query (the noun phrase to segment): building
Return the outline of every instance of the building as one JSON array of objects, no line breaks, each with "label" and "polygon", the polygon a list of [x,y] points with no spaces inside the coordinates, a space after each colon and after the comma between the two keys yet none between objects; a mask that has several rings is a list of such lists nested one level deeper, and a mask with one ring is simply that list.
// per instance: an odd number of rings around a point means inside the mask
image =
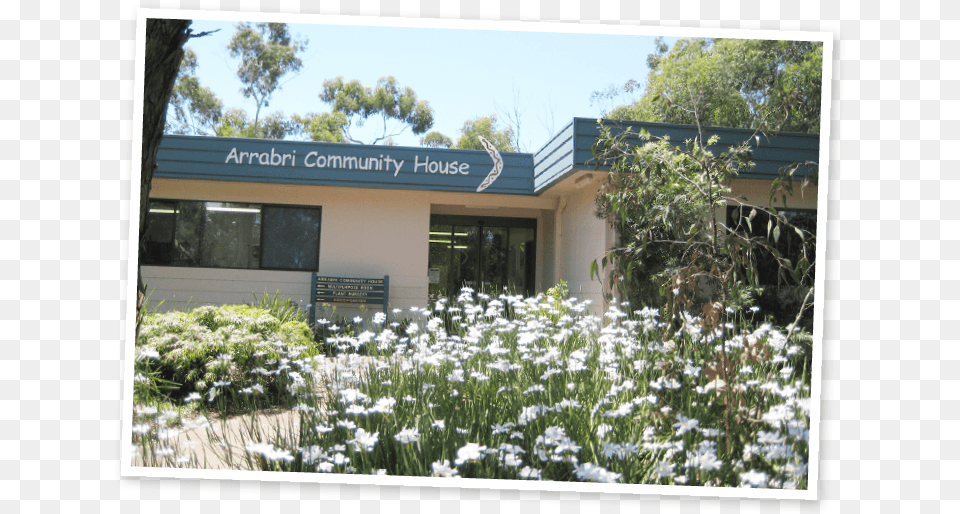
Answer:
[{"label": "building", "polygon": [[[313,276],[388,280],[389,309],[427,305],[430,297],[469,286],[477,290],[536,294],[565,279],[573,296],[603,306],[603,285],[590,277],[590,265],[615,243],[614,229],[595,216],[595,196],[606,175],[591,162],[591,148],[599,132],[596,119],[576,118],[534,154],[243,139],[167,135],[162,141],[152,187],[148,224],[141,251],[142,274],[153,304],[165,299],[164,308],[252,302],[255,295],[278,292],[306,307],[315,303]],[[733,183],[735,193],[763,203],[780,168],[795,162],[819,161],[819,135],[772,133],[753,140],[753,131],[734,129],[706,129],[705,134],[719,134],[722,148],[751,138],[756,166]],[[696,135],[695,126],[618,122],[679,142]],[[344,302],[337,302],[338,313],[352,316],[370,288],[351,280],[344,287]],[[792,208],[816,213],[816,188],[790,203]]]}]

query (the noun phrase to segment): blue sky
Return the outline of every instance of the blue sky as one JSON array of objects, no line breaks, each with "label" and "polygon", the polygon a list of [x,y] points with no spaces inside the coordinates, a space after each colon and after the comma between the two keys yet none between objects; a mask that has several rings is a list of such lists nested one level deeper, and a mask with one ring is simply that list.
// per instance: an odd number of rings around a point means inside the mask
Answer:
[{"label": "blue sky", "polygon": [[[591,105],[591,93],[634,79],[644,83],[647,73],[646,56],[653,51],[654,36],[592,33],[501,31],[425,28],[290,24],[291,32],[309,38],[307,49],[301,56],[305,65],[297,76],[284,76],[282,89],[274,93],[269,106],[261,111],[261,116],[280,110],[286,115],[330,111],[330,107],[318,98],[323,80],[342,75],[346,81],[357,79],[365,86],[373,86],[380,77],[393,74],[401,87],[409,86],[434,109],[435,123],[431,130],[441,131],[455,141],[464,122],[477,116],[514,111],[515,96],[523,113],[520,126],[522,150],[533,153],[574,117],[594,117],[619,104],[635,100],[637,96],[622,96],[618,101]],[[194,33],[222,29],[211,36],[191,39],[186,44],[197,53],[199,83],[212,89],[224,102],[225,107],[244,108],[252,118],[256,104],[240,95],[240,82],[235,75],[237,61],[231,58],[227,46],[237,23],[195,20],[191,27]],[[370,118],[363,130],[351,129],[353,137],[369,142],[382,132],[382,118]],[[406,146],[419,146],[419,138],[407,128],[394,142]],[[388,128],[402,128],[394,122],[388,122]],[[677,38],[664,38],[670,46]],[[508,122],[501,113],[501,127]]]}]

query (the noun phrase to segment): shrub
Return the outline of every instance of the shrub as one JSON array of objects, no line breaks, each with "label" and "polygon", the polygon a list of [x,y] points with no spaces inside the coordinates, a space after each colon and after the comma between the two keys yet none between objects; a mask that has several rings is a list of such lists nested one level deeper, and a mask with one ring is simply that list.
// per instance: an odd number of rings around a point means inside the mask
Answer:
[{"label": "shrub", "polygon": [[247,401],[233,391],[261,396],[257,403],[269,405],[286,405],[290,401],[285,391],[288,381],[283,374],[265,372],[268,367],[276,369],[275,362],[289,358],[308,358],[317,354],[310,328],[305,322],[289,319],[282,321],[261,308],[246,305],[201,306],[189,312],[152,313],[145,317],[137,342],[136,372],[146,380],[137,400],[145,403],[162,402],[182,403],[187,398],[205,397],[208,401],[220,398],[216,405],[223,410],[242,407]]}]

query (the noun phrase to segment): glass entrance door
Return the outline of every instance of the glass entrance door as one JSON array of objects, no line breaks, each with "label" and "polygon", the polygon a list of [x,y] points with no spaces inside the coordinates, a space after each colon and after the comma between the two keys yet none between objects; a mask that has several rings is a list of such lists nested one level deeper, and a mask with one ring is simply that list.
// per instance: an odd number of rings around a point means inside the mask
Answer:
[{"label": "glass entrance door", "polygon": [[496,296],[505,291],[511,294],[532,295],[534,289],[536,249],[535,239],[536,219],[431,215],[429,258],[429,292],[432,297],[457,295],[462,287],[467,287]]}]

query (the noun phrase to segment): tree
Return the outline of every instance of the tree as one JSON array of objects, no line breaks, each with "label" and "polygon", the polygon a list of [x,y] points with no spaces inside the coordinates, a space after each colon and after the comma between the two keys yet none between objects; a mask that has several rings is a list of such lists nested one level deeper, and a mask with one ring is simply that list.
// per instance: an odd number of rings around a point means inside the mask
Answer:
[{"label": "tree", "polygon": [[460,130],[461,134],[454,147],[460,149],[485,150],[479,139],[480,135],[489,141],[501,152],[511,152],[518,151],[514,146],[514,133],[513,128],[509,126],[503,129],[497,130],[498,121],[496,113],[488,116],[480,116],[466,121]]},{"label": "tree", "polygon": [[249,119],[246,112],[241,109],[229,108],[222,116],[214,134],[219,137],[251,138],[262,139],[283,139],[289,134],[297,131],[297,127],[292,121],[285,118],[282,113],[276,112],[265,117],[257,123]]},{"label": "tree", "polygon": [[294,115],[290,118],[293,126],[298,133],[305,133],[311,141],[343,143],[347,141],[344,130],[348,122],[347,116],[344,113],[335,111],[331,113],[310,113],[304,116]]},{"label": "tree", "polygon": [[187,46],[180,64],[176,82],[169,102],[173,117],[172,121],[168,113],[165,133],[180,134],[209,135],[216,132],[223,109],[223,102],[208,88],[200,85],[196,72],[198,61],[196,54]]},{"label": "tree", "polygon": [[[669,51],[661,40],[657,40],[657,52],[647,57],[649,71],[643,96],[635,103],[618,107],[605,115],[609,118],[643,121],[714,126],[811,133],[819,133],[823,50],[821,42],[735,39],[679,39]],[[594,93],[594,99],[611,98],[623,92],[632,92],[640,89],[639,83],[631,79],[620,89]]]},{"label": "tree", "polygon": [[[190,20],[150,19],[146,22],[144,66],[143,117],[139,221],[139,234],[144,234],[145,223],[153,175],[156,168],[156,156],[164,130],[168,105],[184,55],[184,45],[191,35]],[[138,262],[137,298],[137,332],[139,328],[145,292],[140,267]]]},{"label": "tree", "polygon": [[[528,108],[521,101],[519,88],[512,87],[513,99],[513,105],[511,110],[506,109],[496,105],[496,111],[504,117],[512,130],[511,133],[511,146],[518,152],[529,145],[522,142],[521,133],[522,118]],[[530,102],[528,97],[527,102]]]},{"label": "tree", "polygon": [[[324,81],[320,95],[322,101],[332,105],[333,113],[342,113],[349,119],[343,127],[344,138],[353,143],[363,143],[350,135],[350,128],[354,125],[361,127],[367,119],[373,116],[381,116],[383,124],[381,135],[370,143],[374,144],[400,134],[408,127],[417,135],[427,132],[434,123],[434,113],[428,102],[418,100],[416,93],[409,87],[401,88],[393,76],[381,77],[374,88],[364,87],[357,79],[346,83],[341,76]],[[389,119],[406,125],[398,131],[393,131],[386,126]]]},{"label": "tree", "polygon": [[422,146],[436,148],[451,148],[453,145],[453,141],[447,136],[437,131],[431,131],[419,140]]},{"label": "tree", "polygon": [[231,56],[240,59],[240,65],[236,74],[243,84],[241,91],[245,98],[252,98],[257,106],[252,124],[254,133],[259,129],[259,115],[262,108],[269,105],[269,100],[273,93],[281,87],[280,80],[286,74],[299,71],[302,67],[302,60],[296,55],[305,50],[308,42],[305,38],[293,38],[285,23],[258,23],[254,25],[247,23],[238,23],[237,29],[228,46]]},{"label": "tree", "polygon": [[[813,286],[815,233],[793,223],[779,211],[774,203],[793,195],[793,174],[799,165],[781,171],[782,177],[773,182],[769,205],[759,205],[731,194],[730,184],[739,173],[752,165],[752,153],[745,142],[716,155],[707,148],[717,143],[718,137],[697,137],[680,145],[666,139],[652,137],[643,130],[639,135],[641,145],[632,144],[630,132],[603,125],[594,149],[595,162],[611,164],[611,172],[597,196],[598,215],[615,224],[621,241],[601,263],[605,268],[609,262],[611,284],[620,284],[622,297],[631,298],[632,273],[639,271],[655,281],[665,318],[679,324],[682,311],[703,310],[706,317],[718,302],[722,309],[740,304],[751,288],[760,287],[758,262],[773,259],[779,278],[798,285]],[[792,260],[777,245],[787,232],[799,235],[799,257]],[[719,216],[729,207],[737,207],[746,215],[731,225]],[[767,221],[766,230],[754,231],[752,224],[761,213]],[[718,318],[704,323],[706,332],[717,326]],[[592,267],[592,274],[600,273],[596,261]]]},{"label": "tree", "polygon": [[[672,326],[664,332],[665,348],[672,342],[681,363],[686,350],[671,340],[682,329],[706,336],[707,340],[735,325],[728,313],[736,311],[750,286],[757,287],[757,262],[764,255],[775,260],[784,277],[811,286],[800,310],[801,315],[813,296],[814,234],[792,223],[772,205],[763,207],[731,194],[730,183],[741,171],[751,166],[752,154],[746,143],[734,146],[716,155],[707,148],[719,142],[718,136],[706,137],[702,134],[679,145],[664,138],[654,138],[644,131],[639,133],[640,145],[635,144],[629,131],[601,124],[601,134],[593,148],[595,162],[611,164],[610,174],[597,196],[598,214],[618,227],[621,243],[612,250],[611,283],[620,285],[621,298],[629,297],[630,274],[648,259],[667,255],[656,277],[662,298],[661,318]],[[702,363],[705,375],[715,377],[715,393],[724,396],[725,461],[742,454],[742,443],[730,427],[741,415],[741,390],[734,391],[737,366],[727,356],[726,344],[721,342],[718,359]],[[793,262],[781,253],[776,244],[785,232],[796,232],[802,244],[800,258]],[[746,216],[737,218],[738,225],[742,219],[749,230],[743,230],[718,218],[718,212],[725,212],[727,206],[737,206]],[[778,193],[792,192],[792,171],[787,169],[771,189],[771,200]],[[755,234],[751,225],[761,211],[768,219],[765,233]],[[591,276],[600,274],[595,261],[591,267]],[[702,312],[702,318],[698,320],[684,314]],[[789,341],[795,329],[791,326],[786,336]],[[605,257],[601,261],[605,267],[609,259]]]}]

